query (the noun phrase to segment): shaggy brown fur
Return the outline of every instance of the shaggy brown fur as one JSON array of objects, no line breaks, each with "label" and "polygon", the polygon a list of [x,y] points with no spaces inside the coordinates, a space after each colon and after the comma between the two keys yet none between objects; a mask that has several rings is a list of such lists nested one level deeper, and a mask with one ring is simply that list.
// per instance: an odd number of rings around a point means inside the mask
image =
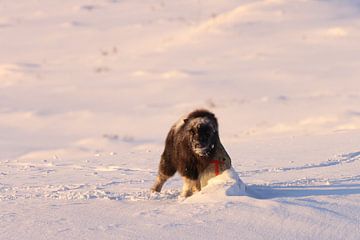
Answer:
[{"label": "shaggy brown fur", "polygon": [[215,150],[220,142],[218,132],[218,123],[214,114],[206,110],[195,110],[189,114],[184,118],[180,119],[170,130],[167,136],[165,144],[165,148],[160,161],[157,180],[152,188],[153,191],[160,192],[162,187],[166,180],[172,176],[177,172],[184,178],[184,186],[182,195],[186,197],[191,195],[193,191],[200,190],[199,176],[208,166],[215,152]]}]

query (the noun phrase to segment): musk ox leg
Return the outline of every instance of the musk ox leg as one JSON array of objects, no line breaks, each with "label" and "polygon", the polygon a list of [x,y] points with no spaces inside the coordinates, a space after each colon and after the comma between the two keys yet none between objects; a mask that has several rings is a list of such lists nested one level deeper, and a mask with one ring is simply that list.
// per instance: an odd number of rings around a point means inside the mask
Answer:
[{"label": "musk ox leg", "polygon": [[164,174],[159,173],[154,184],[151,189],[152,191],[156,192],[160,192],[164,184],[170,176],[162,175]]},{"label": "musk ox leg", "polygon": [[192,191],[193,189],[193,192],[201,191],[201,185],[200,180],[197,180],[195,186],[194,184]]},{"label": "musk ox leg", "polygon": [[154,184],[151,189],[151,190],[156,192],[160,192],[165,182],[176,173],[176,168],[172,165],[170,161],[169,161],[164,157],[162,157],[160,161],[158,173],[158,175]]},{"label": "musk ox leg", "polygon": [[194,192],[199,191],[201,190],[200,185],[200,184],[199,180],[193,180],[186,177],[183,177],[184,184],[183,187],[181,195],[183,197],[187,197],[191,196]]}]

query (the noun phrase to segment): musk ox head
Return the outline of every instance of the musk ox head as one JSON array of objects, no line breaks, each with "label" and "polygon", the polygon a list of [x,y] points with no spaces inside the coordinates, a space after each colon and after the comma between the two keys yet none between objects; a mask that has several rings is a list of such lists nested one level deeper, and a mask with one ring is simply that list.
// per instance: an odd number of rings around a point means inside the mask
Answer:
[{"label": "musk ox head", "polygon": [[214,115],[210,112],[206,110],[198,110],[191,113],[185,121],[187,126],[186,129],[189,133],[189,139],[190,147],[194,154],[200,157],[210,157],[214,153],[218,139],[218,125],[217,120]]}]

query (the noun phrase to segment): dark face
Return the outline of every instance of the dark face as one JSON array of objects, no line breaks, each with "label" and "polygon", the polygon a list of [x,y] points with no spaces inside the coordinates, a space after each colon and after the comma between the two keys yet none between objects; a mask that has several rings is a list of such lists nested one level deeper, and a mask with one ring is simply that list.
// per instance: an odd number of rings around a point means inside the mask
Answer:
[{"label": "dark face", "polygon": [[211,124],[199,122],[199,123],[192,125],[194,126],[190,129],[191,139],[191,146],[195,154],[199,156],[204,157],[210,156],[210,155],[213,151],[215,147],[216,140],[216,136],[217,132]]}]

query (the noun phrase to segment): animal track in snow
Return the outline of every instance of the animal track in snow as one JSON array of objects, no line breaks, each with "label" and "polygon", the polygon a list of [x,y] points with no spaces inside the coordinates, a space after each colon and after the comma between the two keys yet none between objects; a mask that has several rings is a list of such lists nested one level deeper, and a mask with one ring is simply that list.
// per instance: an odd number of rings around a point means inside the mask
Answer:
[{"label": "animal track in snow", "polygon": [[[75,200],[107,199],[109,200],[124,201],[122,200],[133,201],[158,200],[176,200],[180,194],[179,190],[171,189],[164,191],[161,193],[154,193],[149,190],[126,192],[119,192],[107,191],[101,186],[86,184],[81,184],[79,185],[71,185],[47,186],[9,187],[4,187],[0,188],[0,201],[10,201],[20,199],[48,199]],[[125,183],[129,182],[122,182]]]},{"label": "animal track in snow", "polygon": [[153,193],[146,189],[146,190],[131,191],[125,192],[110,191],[109,188],[117,185],[128,186],[134,184],[142,184],[150,180],[138,179],[127,179],[123,180],[116,180],[105,183],[89,184],[70,184],[66,185],[62,184],[56,185],[43,185],[9,186],[1,184],[0,187],[0,201],[7,201],[19,199],[46,199],[79,200],[101,199],[138,201],[145,200],[167,200],[176,199],[180,194],[178,190],[172,189],[167,190],[160,193]]}]

